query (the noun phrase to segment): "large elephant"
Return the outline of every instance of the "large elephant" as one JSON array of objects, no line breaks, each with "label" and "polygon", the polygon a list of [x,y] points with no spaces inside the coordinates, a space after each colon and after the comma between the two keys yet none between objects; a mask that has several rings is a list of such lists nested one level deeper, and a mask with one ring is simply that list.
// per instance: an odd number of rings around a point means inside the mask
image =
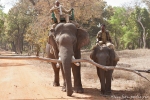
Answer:
[{"label": "large elephant", "polygon": [[[111,66],[109,67],[113,66],[116,66],[117,62],[115,59],[115,51],[106,46],[102,46],[96,45],[92,50],[91,55],[90,53],[90,58],[95,62],[102,65],[107,66]],[[97,74],[100,80],[101,88],[101,94],[103,94],[107,95],[111,94],[111,83],[113,70],[108,70],[106,71],[102,69],[98,68],[97,69]]]},{"label": "large elephant", "polygon": [[[54,72],[54,81],[53,85],[55,86],[59,86],[59,71],[60,69],[61,68],[64,81],[64,85],[62,89],[64,91],[66,91],[68,96],[71,96],[73,92],[71,78],[71,67],[72,69],[74,80],[74,91],[78,93],[82,93],[83,91],[81,80],[81,76],[80,69],[81,71],[80,64],[81,63],[75,64],[71,63],[72,61],[72,59],[80,59],[81,57],[81,55],[80,48],[88,44],[89,42],[89,37],[88,33],[84,30],[82,29],[78,29],[74,24],[70,23],[59,23],[55,28],[51,30],[51,33],[53,33],[53,35],[50,35],[48,41],[47,47],[48,55],[49,58],[57,59],[61,60],[62,63],[58,66],[55,66],[59,63],[52,63],[52,65]],[[59,67],[60,65],[60,68],[57,68]]]}]

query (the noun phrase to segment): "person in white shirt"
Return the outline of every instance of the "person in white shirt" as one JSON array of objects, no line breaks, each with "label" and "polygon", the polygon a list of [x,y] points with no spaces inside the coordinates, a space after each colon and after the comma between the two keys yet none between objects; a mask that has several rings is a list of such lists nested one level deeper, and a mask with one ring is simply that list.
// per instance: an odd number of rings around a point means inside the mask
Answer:
[{"label": "person in white shirt", "polygon": [[50,12],[54,12],[56,18],[58,23],[60,23],[60,18],[62,15],[65,19],[67,24],[68,22],[69,24],[69,13],[70,13],[72,9],[68,10],[67,10],[61,5],[60,5],[59,1],[56,1],[55,3],[55,7],[54,5],[50,10]]}]

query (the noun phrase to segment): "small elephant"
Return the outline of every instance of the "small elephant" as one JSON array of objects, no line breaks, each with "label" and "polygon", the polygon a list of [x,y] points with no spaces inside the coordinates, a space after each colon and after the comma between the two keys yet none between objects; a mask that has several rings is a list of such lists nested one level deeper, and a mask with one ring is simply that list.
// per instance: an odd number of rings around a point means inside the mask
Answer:
[{"label": "small elephant", "polygon": [[[102,65],[107,66],[116,66],[117,62],[115,59],[115,53],[114,49],[110,49],[109,47],[105,46],[96,45],[95,48],[94,46],[90,55],[90,58],[95,62]],[[111,82],[112,78],[113,70],[108,70],[106,71],[97,67],[97,74],[100,80],[101,86],[101,94],[103,94],[107,95],[111,94]]]},{"label": "small elephant", "polygon": [[54,86],[59,86],[59,72],[60,68],[61,68],[64,81],[64,85],[62,89],[64,91],[66,91],[68,96],[71,96],[73,92],[72,86],[71,75],[71,67],[72,69],[74,80],[74,91],[78,93],[82,93],[83,91],[81,80],[81,76],[80,69],[81,71],[80,63],[74,63],[76,64],[71,63],[72,61],[72,59],[80,59],[81,57],[81,55],[80,48],[88,44],[89,42],[89,36],[87,32],[85,30],[77,28],[74,24],[70,23],[59,23],[55,28],[51,30],[51,34],[48,39],[47,49],[47,53],[49,58],[57,59],[61,60],[62,63],[52,63],[52,65],[54,72]]}]

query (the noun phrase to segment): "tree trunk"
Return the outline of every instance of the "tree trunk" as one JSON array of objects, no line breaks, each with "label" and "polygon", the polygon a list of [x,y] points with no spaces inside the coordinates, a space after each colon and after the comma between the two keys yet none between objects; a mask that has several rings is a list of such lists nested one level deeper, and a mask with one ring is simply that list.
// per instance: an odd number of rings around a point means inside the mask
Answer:
[{"label": "tree trunk", "polygon": [[146,47],[146,37],[144,32],[143,35],[144,33],[143,40],[143,49],[147,48]]},{"label": "tree trunk", "polygon": [[141,26],[143,30],[142,34],[143,44],[143,49],[147,48],[146,47],[146,39],[148,32],[146,35],[146,32],[145,27],[144,27],[142,22],[141,21],[141,17],[139,16],[138,20],[137,20]]},{"label": "tree trunk", "polygon": [[39,56],[40,50],[40,46],[38,45],[36,45],[36,50],[37,48],[36,52],[36,56]]},{"label": "tree trunk", "polygon": [[15,52],[16,52],[16,48],[14,42],[15,41],[11,42],[12,49],[11,50]]},{"label": "tree trunk", "polygon": [[119,47],[119,44],[117,39],[116,30],[115,32],[114,35],[115,33],[115,37],[116,49],[120,48]]}]

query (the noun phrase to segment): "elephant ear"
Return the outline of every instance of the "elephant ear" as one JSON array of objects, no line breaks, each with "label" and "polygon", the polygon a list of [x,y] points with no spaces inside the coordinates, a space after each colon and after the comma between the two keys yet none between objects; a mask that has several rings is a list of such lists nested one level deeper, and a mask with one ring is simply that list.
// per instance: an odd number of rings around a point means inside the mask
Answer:
[{"label": "elephant ear", "polygon": [[114,49],[110,49],[110,66],[116,66],[117,62],[116,64],[115,57],[115,53]]},{"label": "elephant ear", "polygon": [[55,40],[55,37],[53,35],[49,35],[48,39],[47,43],[48,41],[48,45],[49,44],[53,47],[54,51],[54,54],[57,59],[58,57],[58,51],[59,53],[58,49],[57,44]]},{"label": "elephant ear", "polygon": [[54,35],[55,37],[56,32],[55,34],[55,29],[53,28],[51,28],[49,32],[49,36]]},{"label": "elephant ear", "polygon": [[53,45],[53,48],[56,48],[57,46],[57,44],[55,40],[56,34],[56,32],[53,24],[52,27],[49,32],[49,35],[47,43],[48,41],[48,45],[49,43],[52,47]]},{"label": "elephant ear", "polygon": [[97,62],[96,54],[98,53],[98,49],[97,45],[93,47],[92,50],[91,55],[90,53],[90,58],[95,62]]},{"label": "elephant ear", "polygon": [[79,28],[78,30],[77,28],[77,35],[76,33],[77,37],[77,48],[79,49],[86,45],[90,42],[89,39],[89,33],[88,35],[87,31],[84,30]]}]

